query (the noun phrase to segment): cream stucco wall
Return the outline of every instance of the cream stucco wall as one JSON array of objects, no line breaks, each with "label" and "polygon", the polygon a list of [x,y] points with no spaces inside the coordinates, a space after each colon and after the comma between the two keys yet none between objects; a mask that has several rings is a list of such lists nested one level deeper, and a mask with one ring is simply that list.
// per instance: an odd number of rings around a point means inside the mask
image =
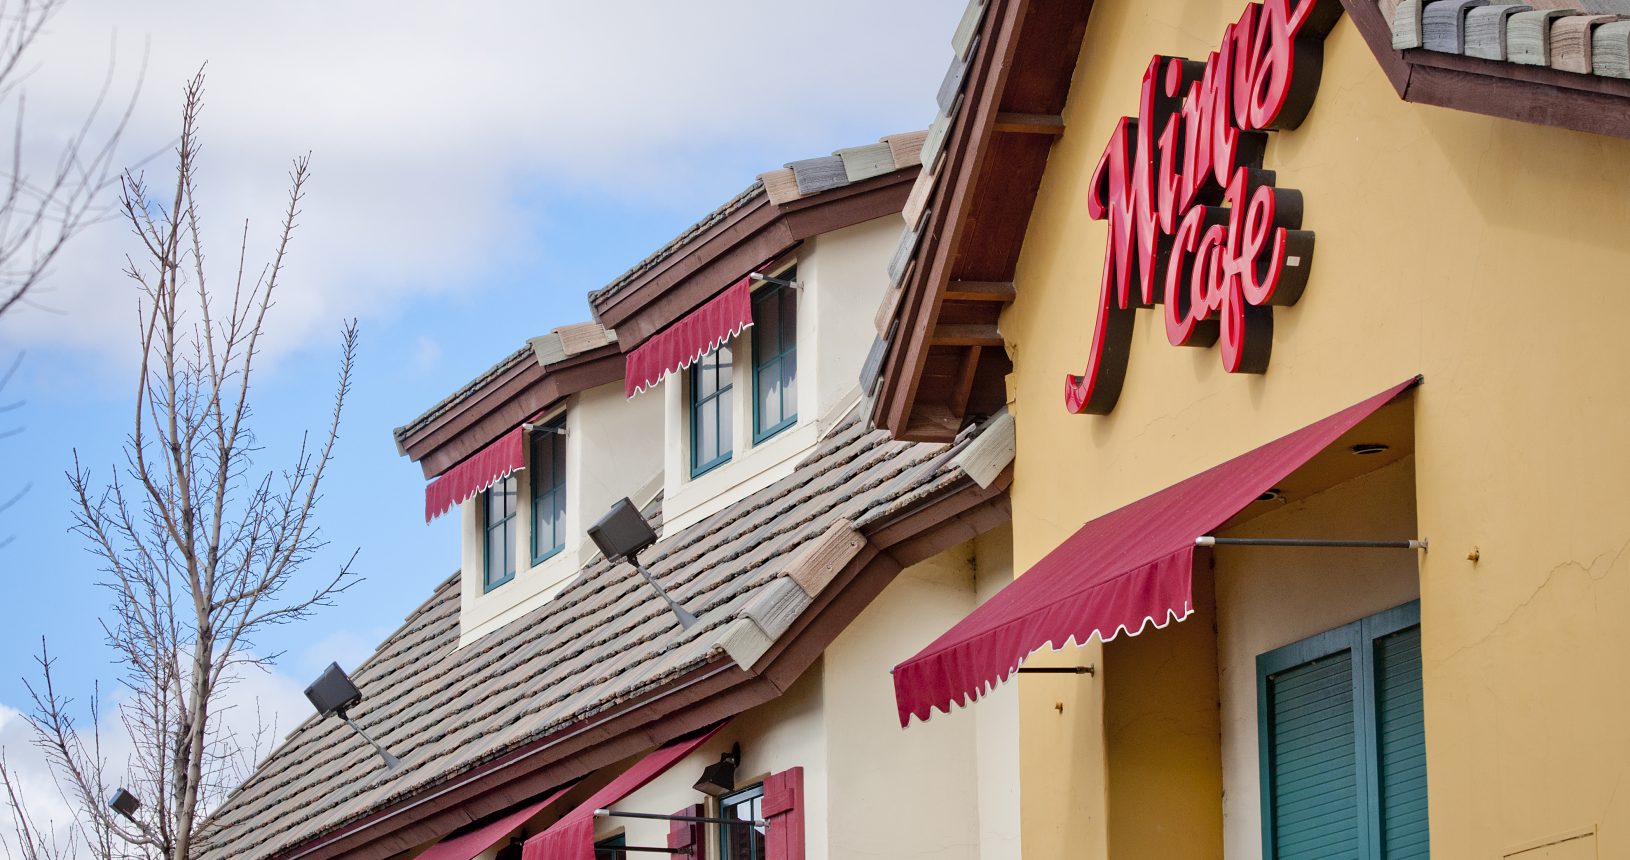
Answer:
[{"label": "cream stucco wall", "polygon": [[[1630,425],[1630,357],[1621,329],[1630,309],[1630,142],[1403,103],[1392,90],[1350,19],[1341,21],[1328,41],[1322,90],[1304,127],[1274,136],[1266,159],[1282,187],[1301,189],[1318,244],[1308,289],[1298,306],[1276,310],[1272,364],[1262,377],[1228,375],[1214,350],[1169,347],[1157,312],[1139,311],[1124,394],[1111,416],[1071,416],[1063,410],[1061,379],[1085,365],[1107,226],[1086,216],[1087,180],[1118,117],[1135,112],[1141,74],[1153,53],[1205,57],[1242,9],[1239,0],[1095,2],[1064,119],[1068,132],[1054,147],[1017,272],[1018,299],[1000,320],[1014,357],[1018,456],[1012,493],[1016,566],[1023,571],[1085,521],[1421,373],[1427,381],[1415,396],[1417,522],[1434,547],[1420,562],[1432,839],[1437,856],[1497,857],[1550,835],[1597,828],[1600,856],[1630,856],[1630,736],[1624,717],[1630,710],[1630,495],[1623,488],[1630,464],[1623,428]],[[1104,857],[1103,713],[1091,690],[1060,698],[1034,676],[1020,681],[1026,857]]]},{"label": "cream stucco wall", "polygon": [[[730,461],[695,478],[690,477],[690,430],[688,400],[688,374],[669,375],[661,384],[665,418],[665,529],[682,529],[790,474],[832,424],[843,417],[858,400],[858,376],[874,335],[872,317],[887,285],[886,264],[895,249],[903,221],[896,214],[813,237],[796,250],[797,278],[802,286],[798,300],[798,419],[795,425],[755,445],[752,436],[752,368],[750,331],[733,340],[733,455]],[[649,392],[634,399],[657,399]]]},{"label": "cream stucco wall", "polygon": [[[1014,699],[999,697],[981,703],[983,708],[902,730],[896,721],[889,667],[911,655],[1010,576],[1010,545],[1004,528],[904,570],[831,645],[818,663],[781,697],[737,717],[708,744],[614,808],[668,814],[705,799],[691,787],[704,767],[737,742],[744,752],[736,783],[742,787],[793,766],[804,767],[807,858],[932,858],[1000,860],[1017,857],[1018,809]],[[668,826],[661,822],[607,819],[600,822],[602,838],[623,831],[632,845],[664,845]]]},{"label": "cream stucco wall", "polygon": [[[618,498],[639,496],[642,487],[653,485],[662,468],[662,445],[658,433],[662,426],[661,405],[654,397],[626,399],[621,381],[576,394],[566,405],[567,483],[566,542],[562,550],[534,567],[532,560],[531,488],[526,469],[517,473],[519,488],[517,514],[517,573],[512,580],[485,592],[483,574],[484,554],[480,496],[460,506],[462,541],[460,643],[466,645],[552,599],[597,552],[586,531]],[[649,499],[634,498],[641,505]]]}]

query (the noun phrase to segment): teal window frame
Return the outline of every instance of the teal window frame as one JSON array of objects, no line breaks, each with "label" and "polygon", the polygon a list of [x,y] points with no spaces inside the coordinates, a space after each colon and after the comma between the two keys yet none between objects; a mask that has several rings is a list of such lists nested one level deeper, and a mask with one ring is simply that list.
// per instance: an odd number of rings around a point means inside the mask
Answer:
[{"label": "teal window frame", "polygon": [[[744,828],[739,825],[717,824],[720,860],[758,860],[766,854],[765,832],[756,825]],[[764,788],[763,782],[744,788],[722,798],[719,803],[721,818],[740,818],[745,821],[762,819]],[[748,833],[747,856],[737,856],[730,831],[742,831]],[[737,815],[735,811],[745,805],[747,812],[746,817]]]},{"label": "teal window frame", "polygon": [[[691,365],[688,374],[690,437],[690,477],[696,478],[730,461],[733,455],[733,421],[732,400],[733,378],[733,354],[729,345],[722,345]],[[715,455],[705,460],[701,459],[704,422],[711,419],[715,422],[715,438],[721,442]],[[704,374],[712,374],[712,388],[703,385],[707,380]]]},{"label": "teal window frame", "polygon": [[597,860],[626,860],[628,853],[626,849],[626,834],[619,834],[594,842],[594,855]]},{"label": "teal window frame", "polygon": [[[1379,733],[1381,701],[1377,695],[1376,650],[1394,636],[1420,627],[1420,601],[1413,601],[1257,656],[1257,704],[1262,832],[1262,856],[1267,860],[1283,860],[1276,838],[1275,813],[1274,754],[1272,680],[1278,674],[1343,654],[1350,654],[1351,666],[1356,803],[1357,858],[1377,860],[1390,855],[1384,850],[1383,816],[1387,800],[1381,796],[1383,781]],[[1420,733],[1424,746],[1424,725]]]},{"label": "teal window frame", "polygon": [[[566,455],[567,437],[558,431],[564,428],[565,416],[562,415],[533,430],[530,441],[529,460],[529,481],[531,493],[531,557],[533,566],[539,564],[558,554],[564,548],[566,505]],[[551,520],[559,523],[548,546],[540,541],[540,518],[546,503],[552,512],[558,506],[558,519]],[[543,462],[546,458],[549,462],[546,469]]]},{"label": "teal window frame", "polygon": [[[481,494],[481,524],[483,591],[488,592],[514,579],[516,572],[516,544],[515,523],[517,518],[519,485],[516,475],[512,473],[487,487]],[[493,533],[496,529],[503,533],[502,544],[507,550],[506,554],[508,563],[498,578],[494,578],[494,568],[491,550]],[[507,512],[495,522],[493,518],[496,491],[500,491],[508,499]]]},{"label": "teal window frame", "polygon": [[[762,442],[796,424],[798,416],[796,383],[798,290],[788,286],[778,285],[754,294],[752,305],[752,352],[753,372],[752,377],[754,444]],[[772,381],[776,383],[776,402],[780,417],[765,425],[764,405],[767,397],[763,387]],[[796,279],[796,268],[776,276],[789,281]]]}]

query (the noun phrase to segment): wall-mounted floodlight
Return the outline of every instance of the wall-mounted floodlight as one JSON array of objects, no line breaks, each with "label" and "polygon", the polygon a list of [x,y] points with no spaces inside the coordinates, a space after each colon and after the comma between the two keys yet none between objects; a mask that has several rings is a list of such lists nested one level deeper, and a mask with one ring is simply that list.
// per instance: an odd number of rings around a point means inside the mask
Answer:
[{"label": "wall-mounted floodlight", "polygon": [[741,759],[740,744],[735,744],[730,751],[722,754],[719,761],[705,767],[701,776],[693,787],[696,791],[715,798],[722,798],[735,791],[735,774]]},{"label": "wall-mounted floodlight", "polygon": [[134,816],[140,805],[139,800],[129,791],[121,787],[115,790],[108,800],[108,806],[128,820],[135,821]]},{"label": "wall-mounted floodlight", "polygon": [[364,696],[337,663],[331,663],[318,678],[304,692],[321,717],[337,716],[372,745],[384,761],[388,770],[400,765],[400,760],[389,752],[348,717],[347,710],[361,701]]},{"label": "wall-mounted floodlight", "polygon": [[588,529],[589,536],[605,557],[613,564],[625,560],[633,564],[651,586],[666,602],[677,618],[682,629],[688,629],[697,622],[697,618],[669,596],[639,561],[638,553],[654,544],[658,538],[655,532],[631,501],[625,497],[614,504],[609,512]]},{"label": "wall-mounted floodlight", "polygon": [[561,436],[568,435],[567,428],[562,424],[551,425],[545,424],[523,423],[521,426],[525,432],[546,432]]}]

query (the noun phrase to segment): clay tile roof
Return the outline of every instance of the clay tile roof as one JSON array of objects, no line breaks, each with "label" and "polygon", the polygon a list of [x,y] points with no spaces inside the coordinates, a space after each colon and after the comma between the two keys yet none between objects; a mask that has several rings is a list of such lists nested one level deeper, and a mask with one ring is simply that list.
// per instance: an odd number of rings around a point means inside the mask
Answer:
[{"label": "clay tile roof", "polygon": [[1613,78],[1630,78],[1630,22],[1620,16],[1630,15],[1630,0],[1532,0],[1526,3],[1490,3],[1485,0],[1375,0],[1391,29],[1391,47],[1397,50],[1419,49],[1528,66],[1546,67],[1576,74]]},{"label": "clay tile roof", "polygon": [[526,346],[507,356],[408,423],[394,429],[393,435],[400,449],[406,439],[414,433],[483,389],[493,380],[528,359],[536,360],[541,367],[616,341],[615,333],[593,322],[584,322],[558,327],[543,336],[530,339]]},{"label": "clay tile roof", "polygon": [[841,149],[828,156],[791,162],[781,169],[761,174],[758,180],[723,205],[683,231],[659,249],[604,287],[589,293],[590,306],[598,306],[649,270],[683,249],[712,226],[767,193],[771,203],[777,206],[897,170],[916,166],[920,163],[918,154],[925,132],[919,131],[886,136],[875,143]]},{"label": "clay tile roof", "polygon": [[952,461],[972,436],[966,433],[952,445],[895,442],[885,432],[868,430],[857,411],[827,434],[793,474],[731,507],[662,540],[644,559],[663,585],[701,618],[690,631],[679,630],[661,602],[628,566],[593,561],[556,599],[459,650],[460,577],[449,578],[352,675],[367,697],[350,712],[356,721],[402,759],[402,766],[387,773],[370,747],[337,720],[310,719],[299,725],[215,814],[203,859],[267,857],[445,781],[527,743],[643,694],[709,662],[725,660],[720,639],[748,602],[770,587],[783,587],[789,561],[841,519],[863,527],[937,500],[971,484],[966,472]]}]

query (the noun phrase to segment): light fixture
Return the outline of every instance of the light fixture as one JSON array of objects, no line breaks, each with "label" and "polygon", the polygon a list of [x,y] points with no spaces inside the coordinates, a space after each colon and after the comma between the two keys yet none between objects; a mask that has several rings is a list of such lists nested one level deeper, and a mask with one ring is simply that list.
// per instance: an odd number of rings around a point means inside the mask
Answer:
[{"label": "light fixture", "polygon": [[651,526],[626,496],[614,504],[610,510],[588,529],[589,536],[609,562],[614,564],[626,560],[634,566],[651,586],[666,602],[677,618],[682,629],[688,629],[697,622],[697,618],[678,603],[658,584],[653,576],[638,560],[638,553],[654,544],[658,538]]},{"label": "light fixture", "polygon": [[1285,495],[1281,489],[1276,487],[1268,490],[1259,495],[1256,501],[1263,502],[1282,500]]},{"label": "light fixture", "polygon": [[562,424],[546,424],[524,423],[521,426],[525,432],[537,432],[550,433],[561,436],[568,435],[566,427]]},{"label": "light fixture", "polygon": [[1389,450],[1390,446],[1384,443],[1362,443],[1351,446],[1351,450],[1353,454],[1362,456],[1378,454]]},{"label": "light fixture", "polygon": [[693,786],[696,791],[715,798],[721,798],[735,791],[735,773],[741,758],[740,744],[735,744],[729,752],[721,754],[719,761],[705,767],[701,776]]},{"label": "light fixture", "polygon": [[348,716],[347,710],[361,701],[363,697],[361,692],[341,668],[335,663],[331,663],[323,672],[305,691],[306,696],[321,717],[337,716],[372,745],[384,761],[388,769],[395,769],[401,761],[388,751],[370,736]]},{"label": "light fixture", "polygon": [[108,806],[125,818],[134,822],[134,816],[140,805],[139,800],[131,792],[121,787],[115,790],[108,800]]}]

